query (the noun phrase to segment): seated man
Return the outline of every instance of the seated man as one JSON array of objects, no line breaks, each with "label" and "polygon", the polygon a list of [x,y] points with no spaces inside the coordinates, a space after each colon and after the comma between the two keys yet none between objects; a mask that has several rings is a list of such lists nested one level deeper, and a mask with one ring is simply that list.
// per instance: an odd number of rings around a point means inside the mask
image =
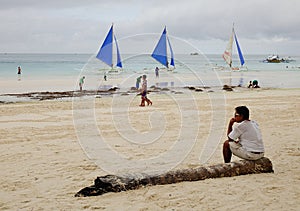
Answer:
[{"label": "seated man", "polygon": [[249,81],[248,88],[252,88],[253,86],[252,81]]},{"label": "seated man", "polygon": [[[231,119],[229,123],[227,132],[228,140],[225,141],[223,145],[223,155],[225,163],[229,163],[231,160],[232,153],[237,156],[243,159],[250,160],[256,160],[262,158],[264,155],[264,147],[260,130],[258,125],[256,122],[249,119],[249,109],[245,106],[240,106],[235,108],[235,116]],[[235,127],[232,126],[236,123]]]}]

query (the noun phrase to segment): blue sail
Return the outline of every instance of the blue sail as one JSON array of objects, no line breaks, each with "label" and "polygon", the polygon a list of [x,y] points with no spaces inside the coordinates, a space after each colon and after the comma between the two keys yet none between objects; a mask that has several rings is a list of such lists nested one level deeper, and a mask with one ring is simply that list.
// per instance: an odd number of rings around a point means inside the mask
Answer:
[{"label": "blue sail", "polygon": [[167,54],[166,34],[166,27],[165,27],[163,32],[153,52],[151,56],[163,65],[167,67],[168,67]]},{"label": "blue sail", "polygon": [[117,53],[117,62],[116,66],[122,68],[122,65],[120,53],[117,41],[116,37],[114,36],[115,41],[116,45]]},{"label": "blue sail", "polygon": [[111,67],[113,67],[112,59],[113,43],[113,25],[112,25],[101,47],[96,57],[97,58],[105,63]]},{"label": "blue sail", "polygon": [[234,36],[236,44],[239,57],[241,65],[242,67],[244,63],[245,63],[244,58],[242,54],[242,52],[237,39],[235,32],[234,31]]},{"label": "blue sail", "polygon": [[174,56],[173,50],[172,49],[171,44],[169,40],[169,38],[167,38],[170,50],[171,58],[170,65],[171,65],[175,67]]}]

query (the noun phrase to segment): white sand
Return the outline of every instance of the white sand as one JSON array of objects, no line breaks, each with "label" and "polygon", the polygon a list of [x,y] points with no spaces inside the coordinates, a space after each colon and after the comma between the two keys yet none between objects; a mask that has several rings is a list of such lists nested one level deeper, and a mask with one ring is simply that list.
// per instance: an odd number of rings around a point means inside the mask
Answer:
[{"label": "white sand", "polygon": [[[31,102],[10,104],[0,104],[0,130],[1,144],[0,153],[1,157],[0,174],[0,210],[93,210],[97,209],[118,210],[300,210],[300,147],[299,143],[300,135],[300,89],[295,89],[283,90],[243,90],[225,93],[226,101],[220,98],[220,93],[199,93],[193,92],[197,109],[189,101],[179,100],[187,98],[189,94],[153,94],[149,96],[153,101],[153,107],[138,108],[139,99],[127,96],[97,98],[95,102],[95,120],[103,136],[115,151],[133,160],[140,159],[147,159],[154,155],[159,156],[164,152],[168,152],[176,139],[182,126],[181,111],[178,105],[183,105],[187,115],[199,112],[200,124],[195,116],[185,116],[190,125],[199,126],[197,141],[188,155],[176,168],[186,168],[199,165],[199,158],[204,144],[209,136],[209,129],[212,121],[218,121],[214,129],[216,134],[221,134],[221,140],[225,140],[225,130],[229,119],[233,114],[235,106],[246,105],[250,108],[251,118],[256,120],[260,124],[265,144],[266,151],[265,155],[273,162],[275,174],[260,174],[240,176],[228,178],[208,179],[203,181],[189,182],[160,186],[145,187],[141,189],[118,193],[110,193],[95,197],[78,198],[73,195],[82,188],[91,185],[96,177],[107,174],[91,161],[84,152],[79,143],[74,126],[72,106],[72,102],[54,101]],[[152,112],[159,112],[155,115],[163,114],[164,124],[163,133],[154,141],[143,145],[125,142],[120,136],[133,134],[132,138],[143,137],[139,134],[149,131],[162,131],[148,122]],[[116,123],[113,123],[112,110],[114,115],[122,115],[122,101],[128,110],[128,119],[135,131],[128,131],[126,127],[116,130]],[[221,152],[222,142],[217,141],[216,150],[206,165],[224,162]],[[213,109],[215,113],[226,111],[225,115],[212,119],[212,108],[210,102],[216,96],[220,103]],[[184,134],[185,138],[192,134]],[[222,102],[226,103],[224,108]]]}]

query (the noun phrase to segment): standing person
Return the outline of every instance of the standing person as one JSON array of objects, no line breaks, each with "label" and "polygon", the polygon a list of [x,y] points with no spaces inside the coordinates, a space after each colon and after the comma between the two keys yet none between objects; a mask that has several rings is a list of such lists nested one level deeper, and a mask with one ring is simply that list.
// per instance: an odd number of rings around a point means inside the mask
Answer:
[{"label": "standing person", "polygon": [[107,81],[107,76],[105,71],[104,76],[104,80]]},{"label": "standing person", "polygon": [[156,78],[159,78],[159,68],[157,67],[156,66],[155,71]]},{"label": "standing person", "polygon": [[82,87],[84,83],[85,76],[84,76],[80,78],[79,83],[80,91],[82,91]]},{"label": "standing person", "polygon": [[152,101],[151,100],[147,98],[147,82],[146,75],[143,75],[142,77],[143,81],[141,91],[141,102],[140,106],[145,106],[145,101],[146,101],[148,106],[151,105],[152,105]]},{"label": "standing person", "polygon": [[[250,160],[258,160],[264,156],[264,147],[260,130],[258,125],[256,122],[249,119],[249,109],[245,106],[240,106],[235,108],[235,113],[234,117],[230,119],[227,132],[228,140],[225,141],[223,145],[223,155],[225,163],[229,163],[231,160],[232,153],[237,156],[243,159]],[[236,123],[235,127],[232,126]]]},{"label": "standing person", "polygon": [[140,81],[141,83],[142,76],[140,76],[136,78],[136,89],[139,89]]},{"label": "standing person", "polygon": [[21,81],[21,73],[22,71],[20,66],[18,66],[17,75],[18,73],[18,81]]},{"label": "standing person", "polygon": [[21,75],[21,71],[22,73],[21,69],[21,68],[22,67],[18,66],[18,70],[17,74],[20,75]]}]

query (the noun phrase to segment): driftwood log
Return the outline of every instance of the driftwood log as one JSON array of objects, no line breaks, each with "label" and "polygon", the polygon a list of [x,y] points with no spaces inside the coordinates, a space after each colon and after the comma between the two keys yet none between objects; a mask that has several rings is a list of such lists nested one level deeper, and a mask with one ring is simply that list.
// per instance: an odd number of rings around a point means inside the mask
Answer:
[{"label": "driftwood log", "polygon": [[84,188],[74,195],[77,197],[80,197],[101,195],[108,192],[118,192],[130,190],[137,189],[143,186],[157,185],[161,185],[181,182],[184,181],[193,181],[202,180],[210,178],[227,177],[250,174],[259,173],[274,173],[271,161],[265,157],[255,161],[242,160],[225,164],[219,164],[207,167],[201,167],[190,169],[184,169],[171,171],[160,175],[141,175],[134,177],[123,177],[112,175],[101,176],[96,178],[93,185],[89,187]]}]

